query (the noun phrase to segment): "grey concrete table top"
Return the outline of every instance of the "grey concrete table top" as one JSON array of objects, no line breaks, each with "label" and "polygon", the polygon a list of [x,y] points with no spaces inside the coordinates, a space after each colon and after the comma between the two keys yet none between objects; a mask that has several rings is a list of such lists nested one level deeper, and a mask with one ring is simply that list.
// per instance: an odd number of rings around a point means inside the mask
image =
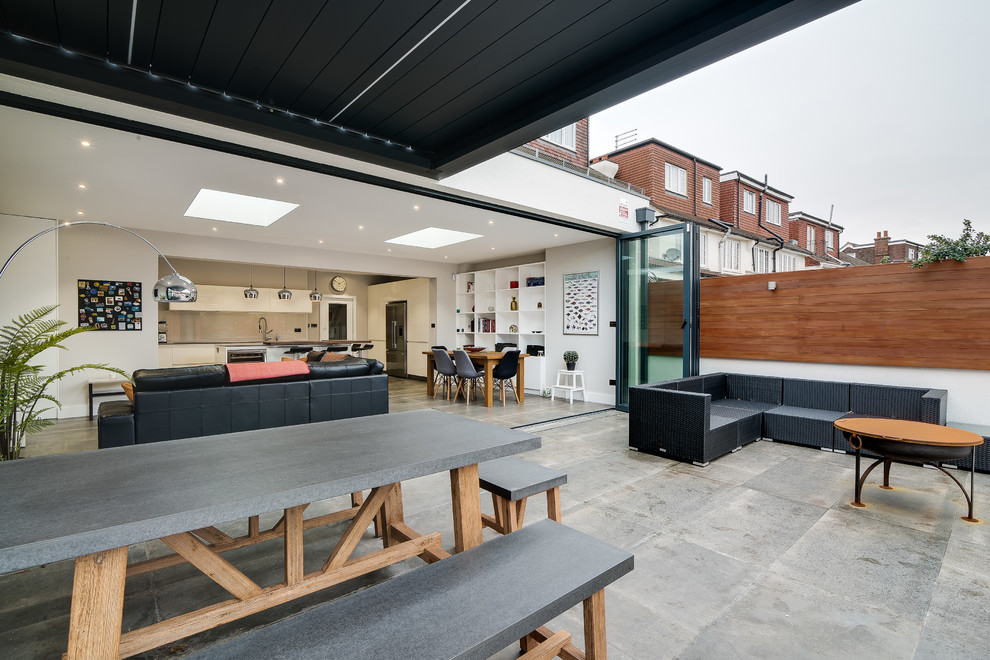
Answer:
[{"label": "grey concrete table top", "polygon": [[11,461],[0,463],[0,574],[174,534],[469,465],[537,448],[541,445],[539,437],[432,409],[372,416]]}]

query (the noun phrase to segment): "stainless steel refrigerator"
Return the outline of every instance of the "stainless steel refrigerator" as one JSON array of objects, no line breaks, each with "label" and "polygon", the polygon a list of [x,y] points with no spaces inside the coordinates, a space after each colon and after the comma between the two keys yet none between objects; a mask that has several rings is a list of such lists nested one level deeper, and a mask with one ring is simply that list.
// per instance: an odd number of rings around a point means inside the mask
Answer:
[{"label": "stainless steel refrigerator", "polygon": [[393,376],[407,377],[407,344],[406,331],[407,305],[406,301],[386,303],[385,321],[386,325],[386,374]]}]

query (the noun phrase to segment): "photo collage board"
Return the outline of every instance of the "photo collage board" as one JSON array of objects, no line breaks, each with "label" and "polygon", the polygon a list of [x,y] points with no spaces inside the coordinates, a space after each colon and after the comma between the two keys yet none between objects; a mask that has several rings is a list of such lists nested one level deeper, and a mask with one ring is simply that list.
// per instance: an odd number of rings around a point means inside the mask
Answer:
[{"label": "photo collage board", "polygon": [[142,329],[142,282],[109,281],[101,280],[78,280],[79,300],[78,304],[79,320],[79,327],[91,327],[96,330],[138,331]]}]

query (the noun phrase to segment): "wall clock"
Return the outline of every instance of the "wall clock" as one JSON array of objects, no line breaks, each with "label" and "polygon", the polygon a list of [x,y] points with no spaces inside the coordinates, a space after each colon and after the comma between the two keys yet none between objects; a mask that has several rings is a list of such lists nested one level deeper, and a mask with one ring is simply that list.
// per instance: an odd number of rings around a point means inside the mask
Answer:
[{"label": "wall clock", "polygon": [[330,282],[330,286],[334,291],[342,293],[346,290],[347,283],[345,278],[338,275],[333,278]]}]

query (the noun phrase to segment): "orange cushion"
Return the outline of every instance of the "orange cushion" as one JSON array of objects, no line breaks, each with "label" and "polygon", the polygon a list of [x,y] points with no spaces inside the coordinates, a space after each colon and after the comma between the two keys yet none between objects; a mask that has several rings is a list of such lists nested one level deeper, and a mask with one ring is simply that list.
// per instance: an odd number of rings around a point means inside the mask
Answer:
[{"label": "orange cushion", "polygon": [[130,382],[122,382],[121,386],[130,402],[133,403],[134,399],[133,384]]},{"label": "orange cushion", "polygon": [[352,356],[346,353],[338,353],[328,352],[321,358],[321,362],[327,362],[340,361]]},{"label": "orange cushion", "polygon": [[304,363],[294,360],[286,362],[251,362],[226,364],[230,382],[238,382],[279,378],[309,374],[309,367]]}]

